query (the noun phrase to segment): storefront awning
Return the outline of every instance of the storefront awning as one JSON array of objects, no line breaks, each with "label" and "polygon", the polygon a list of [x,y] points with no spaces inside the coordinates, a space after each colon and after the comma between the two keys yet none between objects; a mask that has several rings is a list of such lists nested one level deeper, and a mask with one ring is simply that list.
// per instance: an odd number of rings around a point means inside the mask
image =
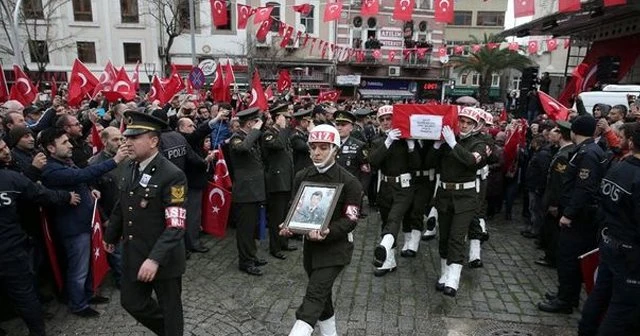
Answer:
[{"label": "storefront awning", "polygon": [[410,98],[414,98],[414,93],[407,90],[387,90],[365,89],[358,89],[362,99],[373,99],[377,98],[384,99],[395,99]]}]

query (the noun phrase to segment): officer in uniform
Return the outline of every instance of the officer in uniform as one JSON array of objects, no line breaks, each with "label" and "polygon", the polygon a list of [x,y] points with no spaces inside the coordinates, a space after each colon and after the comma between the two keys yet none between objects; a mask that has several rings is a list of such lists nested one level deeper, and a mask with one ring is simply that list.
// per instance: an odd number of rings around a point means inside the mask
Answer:
[{"label": "officer in uniform", "polygon": [[579,336],[612,335],[636,335],[640,329],[640,235],[638,223],[640,212],[638,205],[640,198],[640,131],[634,128],[627,142],[632,155],[612,167],[602,180],[599,191],[600,199],[600,208],[598,214],[600,225],[600,262],[597,272],[597,280],[593,289],[583,307],[579,328]]},{"label": "officer in uniform", "polygon": [[[368,145],[369,145],[368,139],[365,133],[366,122],[370,114],[372,113],[370,109],[364,108],[353,111],[354,117],[355,115],[356,120],[353,124],[353,130],[351,136],[358,140],[363,142]],[[337,115],[336,117],[336,123],[337,121]]]},{"label": "officer in uniform", "polygon": [[374,249],[374,259],[373,263],[377,268],[374,272],[374,276],[382,276],[396,269],[395,254],[395,248],[399,231],[404,217],[412,205],[415,188],[415,183],[412,179],[411,173],[419,169],[420,165],[420,155],[415,149],[415,141],[411,139],[405,140],[400,139],[400,130],[391,128],[391,116],[394,108],[388,104],[380,108],[378,112],[378,118],[382,132],[386,133],[386,137],[379,137],[374,140],[370,157],[370,161],[373,167],[379,170],[378,182],[380,186],[377,199],[382,222],[381,243]]},{"label": "officer in uniform", "polygon": [[542,208],[546,214],[545,219],[540,235],[541,245],[545,253],[545,256],[534,262],[539,265],[556,267],[556,256],[558,229],[560,198],[563,180],[564,180],[570,158],[569,155],[575,149],[575,145],[571,142],[571,123],[564,121],[558,121],[556,128],[552,129],[550,135],[551,141],[559,148],[550,163],[545,192],[543,196]]},{"label": "officer in uniform", "polygon": [[470,223],[468,235],[469,243],[468,268],[478,268],[483,267],[481,256],[481,242],[487,241],[488,237],[485,218],[486,212],[486,206],[487,180],[489,173],[489,164],[493,164],[491,153],[491,149],[493,146],[493,139],[490,134],[485,133],[485,127],[493,125],[493,116],[480,108],[476,108],[480,118],[478,125],[474,131],[474,136],[485,144],[485,150],[487,159],[485,165],[476,171],[476,180],[478,195],[478,203],[477,214]]},{"label": "officer in uniform", "polygon": [[305,168],[312,165],[307,142],[308,138],[308,129],[313,120],[311,117],[311,109],[300,109],[293,114],[293,116],[298,123],[292,132],[290,139],[291,146],[293,150],[294,172],[296,173]]},{"label": "officer in uniform", "polygon": [[[187,192],[187,178],[180,169],[159,153],[160,133],[167,125],[162,120],[140,112],[127,111],[123,114],[128,127],[124,132],[131,162],[124,170],[119,182],[120,196],[115,205],[104,238],[106,252],[112,253],[121,239],[123,240],[123,258],[121,292],[121,304],[137,321],[158,335],[183,335],[184,323],[181,297],[182,289],[182,276],[185,270],[185,248],[184,239],[186,220],[185,204]],[[152,290],[156,298],[152,297]]]},{"label": "officer in uniform", "polygon": [[450,126],[444,126],[442,132],[445,145],[442,140],[436,141],[433,146],[436,150],[428,160],[436,160],[437,166],[436,170],[440,175],[435,202],[440,226],[439,245],[439,251],[441,259],[441,276],[436,285],[436,290],[441,291],[448,296],[455,296],[458,288],[464,257],[465,237],[468,232],[469,224],[476,214],[478,206],[478,195],[476,179],[476,171],[486,164],[486,144],[473,135],[473,130],[479,123],[480,117],[475,108],[464,107],[459,113],[459,123],[460,133],[457,138]]},{"label": "officer in uniform", "polygon": [[[357,179],[340,165],[336,164],[335,157],[340,145],[340,137],[338,132],[334,127],[327,125],[315,126],[310,132],[309,141],[313,162],[313,166],[305,168],[296,175],[293,190],[298,190],[302,182],[327,183],[339,183],[343,186],[327,228],[323,231],[317,230],[306,233],[304,242],[303,259],[304,268],[309,278],[307,288],[303,302],[296,312],[296,321],[289,335],[294,336],[311,336],[316,322],[320,330],[320,335],[337,335],[336,324],[332,299],[332,290],[335,280],[344,268],[351,260],[354,248],[352,232],[355,228],[359,214],[362,189]],[[280,234],[288,237],[293,234],[289,229],[282,227]]]},{"label": "officer in uniform", "polygon": [[334,126],[330,119],[329,113],[327,109],[324,105],[317,105],[313,108],[312,112],[313,124],[317,126],[317,125],[326,124]]},{"label": "officer in uniform", "polygon": [[258,108],[250,108],[237,113],[240,125],[240,129],[231,136],[229,145],[231,159],[233,163],[234,177],[232,192],[233,202],[237,216],[237,230],[236,237],[239,256],[239,269],[251,275],[261,276],[264,272],[258,267],[263,266],[268,262],[256,257],[256,247],[255,236],[259,221],[260,205],[266,201],[265,180],[265,170],[261,152],[260,144],[263,122]]},{"label": "officer in uniform", "polygon": [[279,259],[287,259],[282,250],[291,251],[297,248],[289,248],[287,239],[279,235],[278,226],[285,221],[290,200],[294,174],[294,168],[292,150],[286,128],[291,118],[291,114],[288,110],[288,104],[282,104],[269,110],[275,123],[266,127],[262,137],[262,146],[266,175],[266,191],[268,195],[267,210],[267,216],[269,232],[269,249],[272,256]]},{"label": "officer in uniform", "polygon": [[353,126],[355,121],[355,117],[351,112],[340,110],[335,113],[335,118],[336,126],[341,138],[341,145],[338,151],[336,158],[337,163],[355,176],[360,181],[362,186],[368,185],[368,179],[371,170],[368,161],[368,150],[365,143],[353,137]]},{"label": "officer in uniform", "polygon": [[540,302],[537,307],[544,312],[572,314],[572,306],[577,306],[579,301],[582,279],[578,257],[596,247],[597,225],[595,218],[598,200],[597,196],[598,188],[605,171],[606,161],[606,156],[602,149],[594,142],[593,135],[596,129],[596,121],[591,115],[583,115],[575,119],[571,124],[572,139],[576,146],[570,157],[566,173],[563,179],[559,213],[561,217],[559,221],[560,231],[558,237],[557,264],[558,279],[559,283],[557,297]]}]

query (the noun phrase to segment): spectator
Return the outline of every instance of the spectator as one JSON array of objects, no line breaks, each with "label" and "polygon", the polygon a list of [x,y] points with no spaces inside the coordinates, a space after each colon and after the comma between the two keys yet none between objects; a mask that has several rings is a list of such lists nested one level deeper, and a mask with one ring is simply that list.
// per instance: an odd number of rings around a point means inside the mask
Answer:
[{"label": "spectator", "polygon": [[92,156],[93,150],[86,140],[86,138],[83,134],[83,126],[76,117],[69,114],[64,114],[59,117],[56,123],[56,128],[64,130],[69,142],[72,146],[72,159],[74,164],[79,167],[82,168],[86,167],[88,163],[88,159]]},{"label": "spectator", "polygon": [[543,212],[541,206],[542,199],[546,184],[546,178],[552,154],[543,135],[536,135],[531,142],[531,157],[526,171],[525,186],[529,195],[529,204],[528,204],[530,216],[528,226],[520,233],[527,238],[534,238],[538,236],[543,222]]},{"label": "spectator", "polygon": [[628,111],[626,106],[621,104],[613,106],[609,112],[608,117],[608,121],[610,125],[614,132],[617,132],[624,122]]}]

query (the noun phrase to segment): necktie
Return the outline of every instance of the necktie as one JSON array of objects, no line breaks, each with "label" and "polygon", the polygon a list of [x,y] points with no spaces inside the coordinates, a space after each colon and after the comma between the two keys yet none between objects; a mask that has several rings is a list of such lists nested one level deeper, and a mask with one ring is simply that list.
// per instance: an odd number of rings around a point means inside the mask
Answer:
[{"label": "necktie", "polygon": [[137,183],[140,177],[139,163],[135,163],[133,166],[132,181],[133,183]]}]

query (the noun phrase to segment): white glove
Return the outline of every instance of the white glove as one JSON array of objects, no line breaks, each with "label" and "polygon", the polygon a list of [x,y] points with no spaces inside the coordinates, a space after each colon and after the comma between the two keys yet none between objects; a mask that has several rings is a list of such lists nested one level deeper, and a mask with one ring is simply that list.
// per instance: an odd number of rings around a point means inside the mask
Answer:
[{"label": "white glove", "polygon": [[401,132],[399,129],[392,129],[387,132],[387,137],[385,140],[385,144],[386,148],[388,148],[392,145],[393,141],[397,140],[400,138]]},{"label": "white glove", "polygon": [[453,149],[457,143],[455,137],[455,135],[453,131],[450,126],[446,125],[448,126],[444,126],[442,131],[442,135],[445,141],[449,146],[449,147]]},{"label": "white glove", "polygon": [[411,139],[407,139],[406,141],[408,146],[408,150],[409,152],[413,152],[415,148],[415,140]]},{"label": "white glove", "polygon": [[439,140],[438,140],[433,143],[433,148],[435,149],[439,149],[444,142],[445,141]]}]

